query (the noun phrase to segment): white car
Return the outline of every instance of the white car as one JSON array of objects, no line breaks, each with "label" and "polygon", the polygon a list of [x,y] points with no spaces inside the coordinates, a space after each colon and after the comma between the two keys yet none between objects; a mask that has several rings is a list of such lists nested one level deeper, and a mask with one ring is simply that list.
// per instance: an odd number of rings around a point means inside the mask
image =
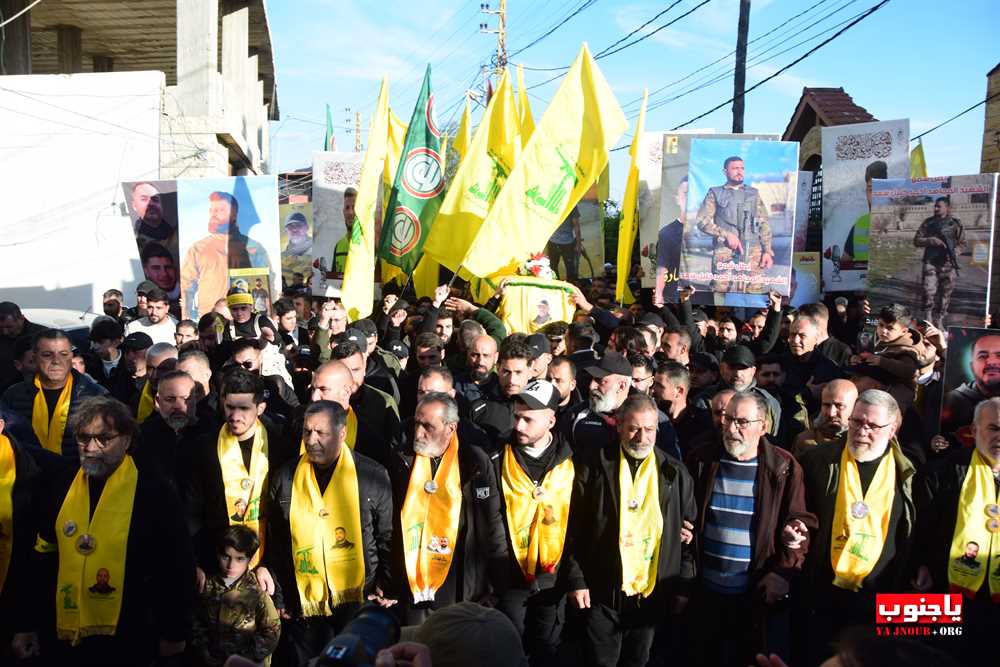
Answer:
[{"label": "white car", "polygon": [[82,350],[90,350],[89,336],[92,324],[100,317],[107,317],[107,316],[89,311],[79,311],[64,309],[40,308],[26,308],[22,310],[22,315],[30,322],[46,327],[62,330],[70,339],[73,346]]}]

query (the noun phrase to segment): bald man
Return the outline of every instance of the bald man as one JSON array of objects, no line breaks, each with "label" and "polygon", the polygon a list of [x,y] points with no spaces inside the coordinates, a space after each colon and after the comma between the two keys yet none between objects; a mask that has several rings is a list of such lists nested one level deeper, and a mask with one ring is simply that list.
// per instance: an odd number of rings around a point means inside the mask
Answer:
[{"label": "bald man", "polygon": [[858,397],[858,386],[848,380],[838,379],[827,382],[821,393],[821,405],[819,414],[813,421],[812,427],[799,434],[793,444],[792,452],[797,459],[806,451],[819,444],[836,441],[847,431],[849,418]]},{"label": "bald man", "polygon": [[[386,466],[390,450],[394,448],[396,434],[389,434],[379,425],[374,425],[366,420],[358,418],[351,404],[351,397],[358,389],[354,374],[347,364],[340,360],[325,362],[315,370],[310,388],[310,398],[312,402],[323,400],[333,401],[348,411],[348,432],[345,444],[354,450]],[[294,430],[297,435],[301,435],[301,420]],[[356,424],[356,435],[351,439],[352,424]]]},{"label": "bald man", "polygon": [[456,375],[454,384],[456,392],[464,398],[469,404],[482,400],[496,400],[501,395],[497,376],[494,370],[498,357],[498,347],[495,339],[488,335],[482,335],[473,340],[466,353],[466,365],[462,372]]}]

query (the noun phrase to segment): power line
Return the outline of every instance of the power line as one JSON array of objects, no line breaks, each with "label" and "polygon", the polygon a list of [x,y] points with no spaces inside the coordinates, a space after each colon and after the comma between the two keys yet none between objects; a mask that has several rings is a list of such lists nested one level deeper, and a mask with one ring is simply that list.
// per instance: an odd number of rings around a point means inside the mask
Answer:
[{"label": "power line", "polygon": [[[701,3],[684,13],[645,35],[610,51],[606,50],[599,56],[594,58],[595,60],[613,55],[646,39],[681,20],[713,0],[704,0]],[[537,84],[527,87],[528,90],[536,88],[556,80],[564,76],[564,72]],[[563,69],[569,69],[568,67]]]},{"label": "power line", "polygon": [[911,142],[916,141],[936,130],[946,125],[969,112],[987,103],[991,100],[1000,96],[1000,91],[990,96],[956,114],[928,130],[920,134],[915,137],[911,138]]},{"label": "power line", "polygon": [[28,12],[35,6],[41,2],[41,0],[35,0],[31,4],[24,8],[20,11],[5,20],[0,24],[0,28],[3,28],[17,19],[22,15]]},{"label": "power line", "polygon": [[537,44],[560,28],[577,15],[597,2],[597,0],[585,0],[579,7],[551,28],[541,35],[533,40],[525,46],[510,53],[508,58],[513,58],[519,54]]},{"label": "power line", "polygon": [[[788,64],[744,91],[743,96],[768,82],[807,58],[819,50],[886,5],[891,0],[883,0],[870,8],[853,21],[822,42]],[[671,131],[675,131],[693,123],[730,104],[734,101],[735,96],[727,100],[683,123],[672,128]]]}]

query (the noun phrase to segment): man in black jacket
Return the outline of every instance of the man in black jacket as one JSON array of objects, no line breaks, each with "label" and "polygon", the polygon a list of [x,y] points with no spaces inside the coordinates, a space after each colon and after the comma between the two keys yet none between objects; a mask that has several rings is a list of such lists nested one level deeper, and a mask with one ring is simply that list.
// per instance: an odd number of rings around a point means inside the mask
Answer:
[{"label": "man in black jacket", "polygon": [[[100,666],[150,664],[159,653],[160,660],[183,653],[190,628],[190,616],[194,603],[194,564],[176,492],[153,471],[133,462],[128,453],[137,437],[137,425],[125,405],[105,396],[87,399],[70,420],[79,461],[48,473],[49,489],[37,499],[42,505],[37,526],[39,541],[33,556],[32,586],[23,591],[28,595],[17,602],[22,613],[13,647],[20,658],[37,651],[47,664]],[[94,540],[88,533],[99,527],[103,497],[123,465],[124,480],[130,478],[129,467],[137,479],[131,499],[121,490],[116,497],[130,506],[112,506],[112,512],[125,512],[129,518],[123,563],[100,554],[111,546]],[[78,644],[56,638],[55,605],[61,603],[69,608],[103,604],[98,598],[117,590],[121,607],[114,626],[83,627],[86,618],[81,608]],[[69,489],[78,480],[88,486],[92,504],[99,507],[88,523],[58,519],[63,512],[80,511],[66,502]],[[61,549],[75,549],[95,560],[101,569],[94,571],[92,564],[85,561],[80,575],[65,570]],[[83,572],[94,572],[94,578],[84,578]]]},{"label": "man in black jacket", "polygon": [[[917,519],[914,542],[914,559],[917,564],[913,585],[919,592],[952,592],[958,583],[965,594],[962,611],[964,627],[962,638],[946,647],[959,661],[970,662],[993,651],[996,630],[1000,625],[1000,559],[997,555],[998,528],[997,493],[1000,477],[1000,398],[994,397],[976,405],[974,421],[975,449],[963,448],[929,464],[917,477],[913,488]],[[966,495],[965,484],[974,484],[977,477],[986,482],[985,498]],[[967,516],[965,535],[957,535],[958,517]],[[955,551],[957,542],[964,553]]]},{"label": "man in black jacket", "polygon": [[542,379],[528,384],[517,396],[514,408],[515,427],[509,443],[491,457],[500,485],[500,498],[510,553],[509,568],[510,586],[501,597],[498,607],[511,619],[521,635],[532,665],[550,665],[555,663],[559,637],[558,629],[563,590],[556,584],[561,551],[551,545],[564,546],[573,482],[574,469],[570,444],[554,430],[560,394],[552,384]]},{"label": "man in black jacket", "polygon": [[482,400],[470,402],[470,409],[473,422],[487,433],[495,445],[503,444],[509,438],[514,425],[513,408],[515,398],[531,378],[531,351],[525,343],[515,340],[507,340],[501,348],[497,365],[497,372],[500,394],[496,400]]},{"label": "man in black jacket", "polygon": [[17,304],[8,301],[0,302],[0,387],[17,380],[20,372],[14,365],[14,345],[17,339],[24,337],[31,338],[45,330],[45,327],[28,321],[23,315]]},{"label": "man in black jacket", "polygon": [[[569,530],[560,575],[567,587],[570,607],[582,610],[584,656],[586,664],[604,667],[642,667],[648,660],[656,624],[668,610],[679,613],[688,599],[684,588],[695,579],[694,550],[679,539],[684,520],[693,524],[697,514],[691,477],[682,464],[655,447],[658,416],[655,403],[649,396],[633,395],[624,402],[617,414],[618,439],[590,452],[577,463],[569,523]],[[635,538],[620,535],[620,509],[623,502],[629,510],[644,513],[652,510],[646,503],[652,503],[661,520],[659,536],[648,525],[640,528],[649,537],[638,540],[651,552],[656,565],[649,564],[652,589],[629,594],[624,588],[621,545]],[[640,466],[654,465],[656,497],[622,498],[623,465],[629,466],[629,476],[634,479]]]},{"label": "man in black jacket", "polygon": [[[413,436],[393,455],[389,468],[397,519],[393,549],[394,571],[398,572],[396,591],[404,607],[401,613],[405,624],[419,624],[434,610],[461,601],[494,602],[507,586],[508,549],[505,538],[497,481],[492,464],[483,449],[460,441],[457,436],[458,406],[448,394],[429,393],[419,401],[415,415]],[[461,489],[458,509],[455,543],[451,544],[422,530],[422,525],[402,526],[408,500],[419,502],[414,494],[442,494],[448,492],[447,480],[436,475],[450,447],[457,447],[457,462]],[[413,573],[405,565],[407,551],[436,551],[443,555],[452,552],[446,576],[438,588],[430,592],[429,599],[415,602]],[[429,462],[430,478],[425,480],[411,479],[417,472],[417,460],[421,456]]]},{"label": "man in black jacket", "polygon": [[[341,631],[365,598],[373,599],[383,606],[391,606],[396,601],[387,599],[383,593],[391,588],[392,576],[390,550],[393,532],[393,506],[390,482],[383,467],[356,451],[352,453],[359,499],[361,536],[349,536],[352,550],[360,546],[364,562],[364,584],[361,599],[335,604],[330,600],[331,594],[342,593],[331,589],[327,574],[326,614],[305,616],[296,579],[296,562],[293,548],[291,527],[295,473],[301,466],[310,466],[321,496],[325,493],[338,466],[344,465],[347,413],[340,404],[320,400],[306,407],[303,419],[303,440],[305,455],[287,462],[272,474],[269,492],[267,532],[268,549],[263,561],[283,591],[285,610],[282,632],[285,664],[302,665],[319,654],[326,644]],[[325,538],[335,533],[336,526],[329,526]]]},{"label": "man in black jacket", "polygon": [[[7,389],[0,400],[0,407],[5,412],[18,418],[16,423],[11,427],[12,436],[25,447],[47,449],[71,458],[75,457],[77,449],[71,424],[73,415],[78,411],[83,400],[90,397],[107,395],[107,390],[86,376],[71,369],[72,352],[70,340],[62,331],[50,329],[37,334],[33,348],[38,369],[34,382],[22,381]],[[48,429],[59,428],[60,420],[55,418],[60,397],[68,382],[72,382],[69,399],[68,413],[60,442],[41,443],[33,427],[32,418],[36,410],[35,399],[39,392],[43,393],[49,418]]]}]

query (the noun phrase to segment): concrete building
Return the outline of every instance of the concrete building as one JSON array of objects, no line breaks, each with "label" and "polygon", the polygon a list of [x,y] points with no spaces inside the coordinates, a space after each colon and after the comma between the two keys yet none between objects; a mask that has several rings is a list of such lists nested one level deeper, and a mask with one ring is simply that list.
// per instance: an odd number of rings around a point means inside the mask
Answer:
[{"label": "concrete building", "polygon": [[4,183],[5,216],[0,220],[0,298],[29,306],[100,310],[102,292],[110,288],[121,288],[131,302],[133,286],[143,278],[130,222],[122,214],[121,181],[268,174],[270,121],[279,118],[274,58],[265,0],[43,0],[0,0],[0,22],[9,20],[0,43],[0,181]]},{"label": "concrete building", "polygon": [[991,98],[986,102],[985,111],[984,130],[980,173],[993,173],[1000,172],[1000,63],[987,74],[987,85],[986,98]]}]

